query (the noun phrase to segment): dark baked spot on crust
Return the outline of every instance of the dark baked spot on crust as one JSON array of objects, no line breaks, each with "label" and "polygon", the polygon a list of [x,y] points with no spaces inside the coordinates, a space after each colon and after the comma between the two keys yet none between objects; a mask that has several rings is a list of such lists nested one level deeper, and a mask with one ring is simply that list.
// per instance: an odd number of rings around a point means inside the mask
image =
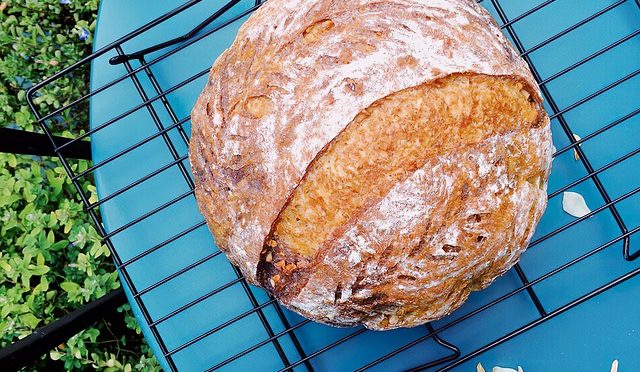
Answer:
[{"label": "dark baked spot on crust", "polygon": [[492,214],[490,213],[474,213],[476,214],[472,214],[469,216],[467,218],[468,221],[474,223],[478,223],[482,222],[483,219],[490,216]]},{"label": "dark baked spot on crust", "polygon": [[396,277],[400,280],[416,281],[418,279],[414,276],[408,275],[399,275]]},{"label": "dark baked spot on crust", "polygon": [[413,28],[412,30],[410,27],[403,23],[401,23],[398,25],[407,31],[412,32],[413,32]]},{"label": "dark baked spot on crust", "polygon": [[466,182],[464,182],[461,188],[460,196],[461,200],[465,200],[468,198],[469,192],[469,184]]},{"label": "dark baked spot on crust", "polygon": [[342,297],[342,283],[339,283],[336,288],[334,292],[334,303],[338,302]]},{"label": "dark baked spot on crust", "polygon": [[[266,240],[260,253],[260,258],[257,265],[256,276],[259,283],[268,291],[281,299],[289,298],[298,294],[304,287],[310,271],[311,263],[307,258],[295,253],[279,241],[276,234]],[[337,289],[342,290],[341,283]]]},{"label": "dark baked spot on crust", "polygon": [[364,88],[362,83],[356,80],[349,78],[345,78],[342,83],[344,87],[344,91],[349,94],[360,95],[364,94]]},{"label": "dark baked spot on crust", "polygon": [[222,173],[226,178],[230,179],[234,186],[236,185],[246,177],[250,174],[250,166],[246,165],[238,169],[235,169],[227,167],[221,169]]},{"label": "dark baked spot on crust", "polygon": [[431,254],[428,256],[430,260],[435,261],[451,261],[456,258],[454,257],[456,256],[442,255],[435,255]]},{"label": "dark baked spot on crust", "polygon": [[[420,253],[424,248],[426,244],[427,239],[427,235],[422,235],[420,238],[419,243],[413,247],[411,249],[409,252],[408,257],[413,257]],[[428,227],[425,229],[427,232],[431,224],[429,220]]]},{"label": "dark baked spot on crust", "polygon": [[389,244],[384,250],[381,256],[382,259],[389,259],[392,254],[394,250],[394,246],[391,244]]},{"label": "dark baked spot on crust", "polygon": [[425,233],[426,233],[430,230],[432,223],[431,219],[429,219],[426,223],[424,229]]},{"label": "dark baked spot on crust", "polygon": [[480,222],[481,222],[482,218],[480,214],[473,214],[468,217],[468,221],[477,223]]},{"label": "dark baked spot on crust", "polygon": [[363,289],[364,289],[365,285],[363,282],[364,280],[364,276],[358,275],[352,286],[352,291],[354,294],[358,292]]},{"label": "dark baked spot on crust", "polygon": [[228,107],[229,107],[226,113],[226,118],[228,118],[235,114],[238,109],[238,108],[240,101],[235,101],[234,103],[229,105]]},{"label": "dark baked spot on crust", "polygon": [[448,253],[456,253],[461,251],[463,247],[459,246],[447,244],[446,244],[442,246],[442,250]]},{"label": "dark baked spot on crust", "polygon": [[234,154],[232,157],[231,162],[232,164],[237,165],[241,163],[242,157],[242,156],[238,154]]},{"label": "dark baked spot on crust", "polygon": [[372,305],[383,300],[388,296],[384,294],[377,292],[378,293],[373,293],[372,295],[365,298],[353,298],[353,301],[358,303],[360,305]]}]

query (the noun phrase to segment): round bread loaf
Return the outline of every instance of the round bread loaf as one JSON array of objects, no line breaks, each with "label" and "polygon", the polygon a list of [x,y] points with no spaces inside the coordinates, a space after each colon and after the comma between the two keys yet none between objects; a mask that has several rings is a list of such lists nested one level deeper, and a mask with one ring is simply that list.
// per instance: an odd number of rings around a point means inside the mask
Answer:
[{"label": "round bread loaf", "polygon": [[482,289],[517,262],[546,206],[546,188],[552,150],[549,118],[542,108],[539,90],[525,63],[512,48],[488,13],[472,0],[269,0],[244,23],[233,45],[220,56],[211,69],[209,79],[192,112],[191,164],[196,184],[195,196],[219,247],[251,282],[264,287],[287,307],[311,319],[336,326],[362,325],[379,330],[418,325],[447,315],[463,303],[471,291]]}]

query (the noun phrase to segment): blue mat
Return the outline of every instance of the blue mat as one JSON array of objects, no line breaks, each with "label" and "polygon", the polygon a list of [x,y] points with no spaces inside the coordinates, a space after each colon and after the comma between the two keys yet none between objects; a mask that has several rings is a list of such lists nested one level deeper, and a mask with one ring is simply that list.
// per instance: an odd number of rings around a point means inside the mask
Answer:
[{"label": "blue mat", "polygon": [[[98,168],[94,175],[100,198],[109,198],[100,208],[106,232],[115,232],[111,239],[122,262],[160,244],[160,248],[126,266],[129,274],[153,322],[237,278],[233,268],[222,254],[209,259],[159,286],[148,287],[218,250],[202,219],[179,164],[188,170],[187,147],[177,128],[166,132],[178,155],[172,154],[161,136]],[[619,359],[621,371],[640,370],[640,279],[636,277],[458,366],[454,370],[473,371],[478,361],[485,365],[523,366],[526,371],[608,371],[613,359]],[[560,110],[571,108],[563,116],[573,132],[583,137],[640,107],[640,75],[634,77],[573,108],[573,104],[640,68],[640,37],[635,37],[546,84]],[[633,1],[627,1],[529,55],[543,80],[640,28],[640,7]],[[621,235],[610,211],[605,210],[530,248],[522,258],[521,266],[531,280]],[[639,266],[638,262],[624,261],[619,241],[598,253],[534,286],[548,313]],[[240,282],[159,323],[157,328],[168,350],[172,350],[253,307]],[[443,339],[459,347],[464,355],[540,317],[527,293],[522,292],[440,333]],[[172,354],[179,371],[205,370],[269,337],[258,316],[256,312]],[[313,358],[310,363],[318,370],[352,370],[428,333],[425,327],[385,332],[365,332]],[[231,42],[244,17],[150,67],[164,91],[200,72],[204,72]],[[558,0],[512,25],[526,50],[612,4],[614,0]],[[180,5],[181,1],[102,0],[94,46],[98,49]],[[159,131],[151,112],[144,106],[92,135],[93,159],[97,163]],[[581,145],[595,170],[640,146],[640,116],[634,116]],[[206,0],[123,44],[124,53],[136,51],[185,33],[221,7],[227,1]],[[91,125],[92,129],[143,102],[132,79],[125,79],[91,98]],[[640,185],[640,156],[634,156],[600,174],[600,179],[613,200]],[[429,339],[372,368],[379,371],[404,370],[446,355],[450,352]],[[467,303],[452,315],[433,324],[437,328],[522,285],[513,269],[484,291],[473,294]],[[272,342],[266,344],[225,365],[222,370],[276,370],[284,367]],[[310,323],[295,330],[307,355],[354,331]],[[584,166],[568,151],[555,158],[548,192],[553,192],[588,173]],[[206,80],[205,74],[166,95],[178,118],[186,118]],[[562,211],[562,195],[552,198],[533,241],[576,219]],[[108,62],[115,50],[93,61],[91,85],[92,91],[128,72],[123,65],[112,66]],[[635,195],[617,205],[629,229],[640,225],[640,196]],[[583,195],[592,210],[606,203],[590,178],[570,189]],[[166,371],[169,367],[131,295],[131,288],[124,287],[149,343]],[[512,19],[543,2],[539,0],[501,2],[507,17]],[[210,26],[210,30],[253,6],[254,1],[242,1]],[[285,330],[272,305],[265,305],[264,312],[275,333]],[[174,123],[159,99],[151,104],[159,121],[166,127]],[[278,338],[290,362],[301,359],[288,336]],[[570,143],[556,120],[552,123],[555,145],[559,150]],[[144,71],[135,75],[149,98],[158,95]],[[120,232],[118,228],[179,197],[184,197]],[[118,190],[154,172],[158,173],[123,193]],[[269,301],[263,290],[251,287],[259,303]],[[292,325],[304,319],[285,310]],[[170,48],[146,56],[147,62],[167,52]],[[190,233],[171,241],[173,236],[191,228]],[[638,238],[631,237],[632,251],[638,248]],[[483,2],[489,11],[497,16],[490,1]],[[133,60],[132,69],[141,66]],[[187,121],[184,132],[191,132]]]}]

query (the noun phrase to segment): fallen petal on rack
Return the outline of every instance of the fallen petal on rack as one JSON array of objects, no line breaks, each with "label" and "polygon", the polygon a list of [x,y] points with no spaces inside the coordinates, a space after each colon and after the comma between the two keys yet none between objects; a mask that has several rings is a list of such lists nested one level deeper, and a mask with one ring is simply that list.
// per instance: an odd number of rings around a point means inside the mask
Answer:
[{"label": "fallen petal on rack", "polygon": [[479,362],[476,367],[476,372],[486,372],[486,371],[480,362]]},{"label": "fallen petal on rack", "polygon": [[610,372],[618,372],[618,361],[616,358],[612,363],[611,369]]},{"label": "fallen petal on rack", "polygon": [[563,198],[562,205],[565,212],[575,217],[579,218],[584,216],[591,212],[591,211],[586,204],[586,202],[583,196],[577,193],[573,192],[563,192]]},{"label": "fallen petal on rack", "polygon": [[[579,155],[576,149],[574,148],[574,158],[577,162],[580,158]],[[573,132],[573,136],[576,141],[580,141],[581,139],[581,137],[574,133]],[[581,146],[581,143],[580,145],[577,146]]]}]

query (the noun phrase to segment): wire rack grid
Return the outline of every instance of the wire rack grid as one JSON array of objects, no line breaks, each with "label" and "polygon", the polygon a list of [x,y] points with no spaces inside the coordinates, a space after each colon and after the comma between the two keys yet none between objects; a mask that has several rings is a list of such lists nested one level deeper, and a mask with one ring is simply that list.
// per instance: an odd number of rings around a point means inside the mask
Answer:
[{"label": "wire rack grid", "polygon": [[[262,352],[277,356],[276,370],[323,370],[321,359],[340,347],[357,348],[356,340],[372,333],[362,328],[341,331],[338,337],[309,337],[325,331],[314,328],[315,324],[291,314],[263,292],[248,285],[239,271],[228,264],[212,242],[204,247],[206,254],[166,268],[139,264],[153,256],[172,249],[172,244],[207,230],[203,219],[155,240],[148,246],[137,246],[135,252],[124,252],[118,241],[120,236],[144,226],[178,205],[189,203],[193,210],[193,182],[188,166],[186,150],[189,139],[189,115],[175,106],[190,107],[190,103],[180,103],[179,92],[189,86],[201,87],[209,68],[185,64],[172,82],[162,78],[164,61],[177,58],[189,47],[216,38],[220,33],[233,31],[261,2],[236,0],[218,4],[216,11],[180,37],[149,46],[146,36],[155,31],[166,34],[170,23],[198,5],[203,0],[191,0],[99,49],[89,56],[32,87],[27,96],[30,105],[53,145],[92,219],[112,254],[130,300],[149,339],[166,368],[180,370],[206,340],[216,335],[234,336],[228,330],[241,324],[251,317],[259,322],[260,331],[243,336],[248,342],[217,345],[222,352],[209,358],[208,371],[237,365],[238,361],[254,358]],[[438,350],[408,367],[413,370],[452,369],[509,340],[518,336],[636,276],[640,268],[630,262],[640,256],[640,251],[632,249],[631,238],[640,228],[636,217],[640,179],[627,175],[635,166],[640,147],[627,137],[640,134],[629,129],[640,112],[639,100],[630,99],[628,91],[638,86],[636,77],[640,74],[640,59],[619,61],[616,53],[625,48],[639,48],[640,22],[640,0],[603,1],[576,11],[574,16],[559,15],[554,26],[533,36],[523,31],[528,24],[553,19],[554,7],[563,0],[516,2],[481,0],[481,4],[493,14],[503,31],[530,66],[542,90],[552,122],[554,142],[561,145],[554,153],[554,171],[550,182],[549,203],[558,202],[563,192],[582,188],[589,200],[599,200],[599,205],[583,218],[542,221],[521,263],[511,272],[518,284],[485,300],[469,304],[459,314],[425,326],[382,351],[378,350],[347,369],[374,369],[429,342],[429,348]],[[108,118],[97,123],[95,112],[90,130],[67,143],[56,144],[49,127],[65,111],[91,100],[94,107],[98,96],[119,94],[122,88],[136,92],[138,101],[119,111],[108,111]],[[503,327],[487,341],[463,350],[453,341],[447,340],[448,331],[503,306],[517,296],[526,296],[527,306],[533,315],[525,321]],[[119,68],[117,77],[107,81],[93,81],[91,90],[60,108],[52,109],[35,102],[51,83],[91,64],[97,69],[99,59]],[[619,268],[602,280],[567,297],[546,299],[539,292],[559,277],[570,277],[578,265],[618,246],[614,259]],[[171,171],[185,187],[166,198],[152,199],[143,212],[117,223],[102,221],[109,203],[123,203],[125,196],[153,183],[154,188],[162,189],[161,177]],[[182,338],[178,343],[169,341],[176,327],[172,319],[188,320],[183,315],[203,303],[214,304],[231,300],[223,297],[232,288],[240,290],[249,306],[205,319],[206,327],[198,325],[199,332]],[[217,270],[228,269],[214,287],[178,299],[163,313],[153,309],[154,303],[160,301],[154,292],[180,291],[171,284],[212,263]],[[549,251],[558,247],[557,236],[572,239],[601,218],[609,234],[606,240],[595,242],[587,240],[589,249],[554,254],[555,259],[547,266],[526,266],[536,260],[538,251]],[[99,201],[90,201],[80,185],[83,180],[97,176],[108,166],[131,175],[126,182],[101,189]],[[121,141],[108,153],[97,156],[95,149],[111,135],[113,128],[130,124],[131,117],[152,127],[144,135]],[[166,162],[150,169],[123,170],[122,160],[134,153],[147,151],[152,144],[168,155]],[[75,142],[91,139],[94,149],[94,164],[86,170],[75,172],[65,151]],[[620,13],[637,26],[607,33],[612,36],[596,42],[580,41],[580,34],[587,28],[610,27]],[[592,79],[581,85],[574,82],[599,65],[612,62],[618,63],[605,78]],[[633,104],[611,110],[610,115],[593,115],[593,110],[580,110],[585,107],[600,107],[607,102],[625,100]],[[581,56],[562,56],[563,43],[587,43]],[[159,270],[159,277],[145,281],[135,280],[142,270]],[[599,153],[599,141],[616,142],[611,151]],[[610,180],[614,177],[628,177],[623,187]],[[566,168],[572,169],[571,176],[553,177]],[[577,129],[582,130],[582,138],[573,135]]]}]

